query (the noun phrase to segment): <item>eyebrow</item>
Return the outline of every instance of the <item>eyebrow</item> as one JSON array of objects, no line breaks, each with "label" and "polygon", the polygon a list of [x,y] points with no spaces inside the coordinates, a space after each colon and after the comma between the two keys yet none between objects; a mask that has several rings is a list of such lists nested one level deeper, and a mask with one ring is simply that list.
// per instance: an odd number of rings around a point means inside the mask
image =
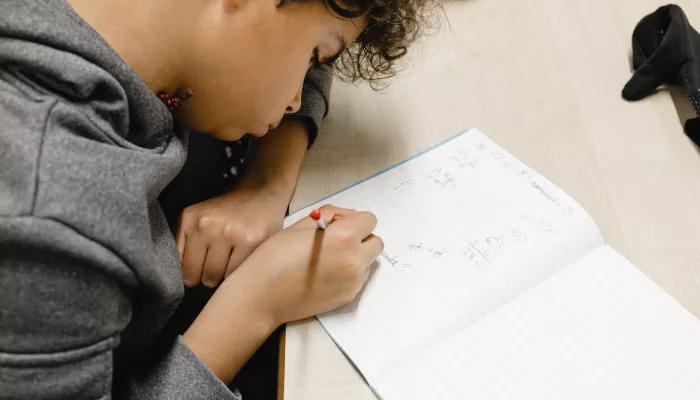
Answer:
[{"label": "eyebrow", "polygon": [[333,32],[338,45],[339,50],[332,56],[319,61],[319,64],[324,65],[329,65],[335,62],[342,54],[346,50],[347,46],[345,39],[337,32]]}]

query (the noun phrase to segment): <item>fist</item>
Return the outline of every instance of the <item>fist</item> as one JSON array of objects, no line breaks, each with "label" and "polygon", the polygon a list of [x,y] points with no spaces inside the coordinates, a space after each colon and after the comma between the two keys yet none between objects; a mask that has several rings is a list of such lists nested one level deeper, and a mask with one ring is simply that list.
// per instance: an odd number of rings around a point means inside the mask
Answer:
[{"label": "fist", "polygon": [[376,217],[368,212],[341,209],[331,206],[323,206],[320,211],[329,224],[326,230],[319,230],[314,221],[307,217],[265,241],[243,264],[236,274],[248,283],[246,289],[258,294],[255,302],[263,305],[279,324],[308,317],[335,309],[352,301],[360,291],[369,276],[371,266],[383,249],[383,241],[372,233],[377,223]]},{"label": "fist", "polygon": [[216,287],[242,263],[262,242],[282,228],[286,204],[258,189],[245,189],[226,194],[186,208],[181,215],[176,240],[182,263],[183,282],[187,286],[195,286],[201,283],[208,287]]}]

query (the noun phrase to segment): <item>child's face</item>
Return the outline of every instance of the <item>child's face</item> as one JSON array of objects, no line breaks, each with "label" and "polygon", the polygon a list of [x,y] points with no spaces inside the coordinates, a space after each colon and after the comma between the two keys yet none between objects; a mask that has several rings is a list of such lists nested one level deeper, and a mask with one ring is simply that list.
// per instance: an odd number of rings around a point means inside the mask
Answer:
[{"label": "child's face", "polygon": [[285,113],[295,112],[299,107],[303,80],[316,51],[321,62],[334,57],[343,49],[343,45],[354,42],[366,24],[363,19],[343,20],[330,13],[321,1],[293,3],[278,7],[278,0],[232,0],[219,2],[214,6],[207,6],[202,18],[191,23],[197,24],[195,31],[194,56],[185,80],[196,92],[196,96],[186,102],[181,114],[188,126],[198,131],[209,132],[222,139],[235,140],[247,132],[260,137],[278,124]]}]

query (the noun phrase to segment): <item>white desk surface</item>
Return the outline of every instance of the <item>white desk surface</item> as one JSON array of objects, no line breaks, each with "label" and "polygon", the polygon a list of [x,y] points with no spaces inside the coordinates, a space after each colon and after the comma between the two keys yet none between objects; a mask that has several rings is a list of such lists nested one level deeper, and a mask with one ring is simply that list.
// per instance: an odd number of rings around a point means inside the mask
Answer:
[{"label": "white desk surface", "polygon": [[[584,206],[598,224],[608,244],[619,251],[693,313],[700,318],[700,152],[684,134],[681,121],[691,113],[682,92],[664,90],[640,102],[628,103],[621,98],[620,91],[631,75],[630,56],[631,36],[637,21],[663,4],[652,0],[459,0],[443,2],[451,26],[421,44],[412,64],[385,92],[375,93],[365,85],[358,87],[334,84],[330,112],[320,136],[305,162],[291,210],[298,209],[402,160],[466,128],[475,127],[568,192]],[[372,392],[314,319],[288,324],[282,350],[284,400],[351,400],[376,399]],[[678,0],[694,26],[700,29],[700,1]]]}]

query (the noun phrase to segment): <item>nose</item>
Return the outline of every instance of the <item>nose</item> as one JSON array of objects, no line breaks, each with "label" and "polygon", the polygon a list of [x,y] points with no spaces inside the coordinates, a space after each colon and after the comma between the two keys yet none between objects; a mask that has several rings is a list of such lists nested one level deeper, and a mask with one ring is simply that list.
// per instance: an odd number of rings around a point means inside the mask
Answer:
[{"label": "nose", "polygon": [[298,89],[294,97],[289,105],[287,106],[286,111],[287,114],[291,114],[295,113],[300,109],[302,93],[303,83]]}]

